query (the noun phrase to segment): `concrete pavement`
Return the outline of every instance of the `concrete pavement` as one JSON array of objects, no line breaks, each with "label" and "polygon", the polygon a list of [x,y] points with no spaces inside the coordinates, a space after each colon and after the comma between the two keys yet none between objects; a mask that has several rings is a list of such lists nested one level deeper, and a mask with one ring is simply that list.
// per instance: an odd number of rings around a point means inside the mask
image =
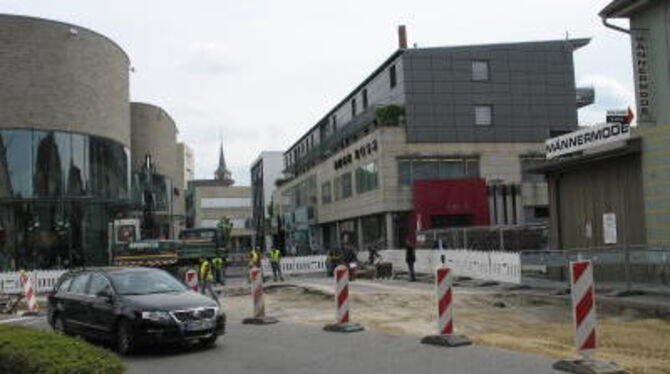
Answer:
[{"label": "concrete pavement", "polygon": [[261,373],[284,374],[303,373],[307,374],[358,373],[424,373],[481,374],[558,373],[550,368],[553,360],[496,349],[473,346],[450,350],[422,345],[415,339],[366,332],[346,335],[325,332],[316,327],[283,323],[267,326],[245,326],[234,321],[230,326],[228,334],[221,338],[217,346],[208,350],[192,349],[185,353],[178,349],[156,349],[124,360],[128,363],[128,374],[205,373],[217,373],[221,372],[241,374]]},{"label": "concrete pavement", "polygon": [[[378,373],[393,374],[419,373],[480,374],[559,373],[551,368],[552,360],[545,358],[486,347],[475,346],[446,349],[419,344],[418,339],[366,332],[351,334],[324,333],[319,327],[284,323],[266,326],[254,326],[242,325],[237,321],[232,321],[225,336],[219,339],[217,346],[207,349],[174,346],[150,347],[137,355],[123,358],[128,368],[127,374],[233,373],[238,374],[293,374],[297,373],[312,374]],[[32,317],[9,322],[35,328],[49,329],[43,317]]]}]

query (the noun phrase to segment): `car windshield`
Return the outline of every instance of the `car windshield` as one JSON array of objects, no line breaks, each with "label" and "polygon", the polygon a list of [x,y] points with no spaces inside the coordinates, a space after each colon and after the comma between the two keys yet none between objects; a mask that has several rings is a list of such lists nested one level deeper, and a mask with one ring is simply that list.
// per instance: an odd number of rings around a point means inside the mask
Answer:
[{"label": "car windshield", "polygon": [[138,295],[162,293],[177,292],[185,291],[187,288],[175,278],[166,272],[161,270],[150,270],[146,271],[137,271],[108,274],[111,280],[114,288],[119,295]]}]

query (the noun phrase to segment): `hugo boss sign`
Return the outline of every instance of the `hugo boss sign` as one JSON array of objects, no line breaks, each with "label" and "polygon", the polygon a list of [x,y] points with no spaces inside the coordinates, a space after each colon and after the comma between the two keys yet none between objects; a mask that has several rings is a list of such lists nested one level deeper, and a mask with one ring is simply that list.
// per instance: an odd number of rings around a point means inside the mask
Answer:
[{"label": "hugo boss sign", "polygon": [[352,163],[354,159],[358,160],[365,157],[370,154],[378,150],[378,143],[377,138],[371,141],[363,144],[358,147],[353,151],[338,158],[334,161],[334,166],[335,170],[337,170],[348,165]]}]

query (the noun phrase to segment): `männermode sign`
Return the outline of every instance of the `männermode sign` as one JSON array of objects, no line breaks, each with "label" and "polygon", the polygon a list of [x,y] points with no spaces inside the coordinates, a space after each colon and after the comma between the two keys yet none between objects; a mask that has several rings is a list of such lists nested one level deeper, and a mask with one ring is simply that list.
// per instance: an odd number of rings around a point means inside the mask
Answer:
[{"label": "m\u00e4nnermode sign", "polygon": [[546,148],[546,158],[551,159],[560,156],[584,150],[590,148],[626,139],[630,137],[631,130],[629,124],[621,123],[606,123],[588,127],[574,132],[557,137],[549,139],[545,142]]}]

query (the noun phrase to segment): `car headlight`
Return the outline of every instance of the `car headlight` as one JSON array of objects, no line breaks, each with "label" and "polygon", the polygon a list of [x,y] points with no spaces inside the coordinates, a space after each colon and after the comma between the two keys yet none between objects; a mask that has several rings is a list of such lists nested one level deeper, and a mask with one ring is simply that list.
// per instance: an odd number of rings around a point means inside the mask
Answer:
[{"label": "car headlight", "polygon": [[146,312],[142,312],[142,319],[159,322],[162,321],[169,321],[171,318],[168,312],[160,311],[144,311]]}]

